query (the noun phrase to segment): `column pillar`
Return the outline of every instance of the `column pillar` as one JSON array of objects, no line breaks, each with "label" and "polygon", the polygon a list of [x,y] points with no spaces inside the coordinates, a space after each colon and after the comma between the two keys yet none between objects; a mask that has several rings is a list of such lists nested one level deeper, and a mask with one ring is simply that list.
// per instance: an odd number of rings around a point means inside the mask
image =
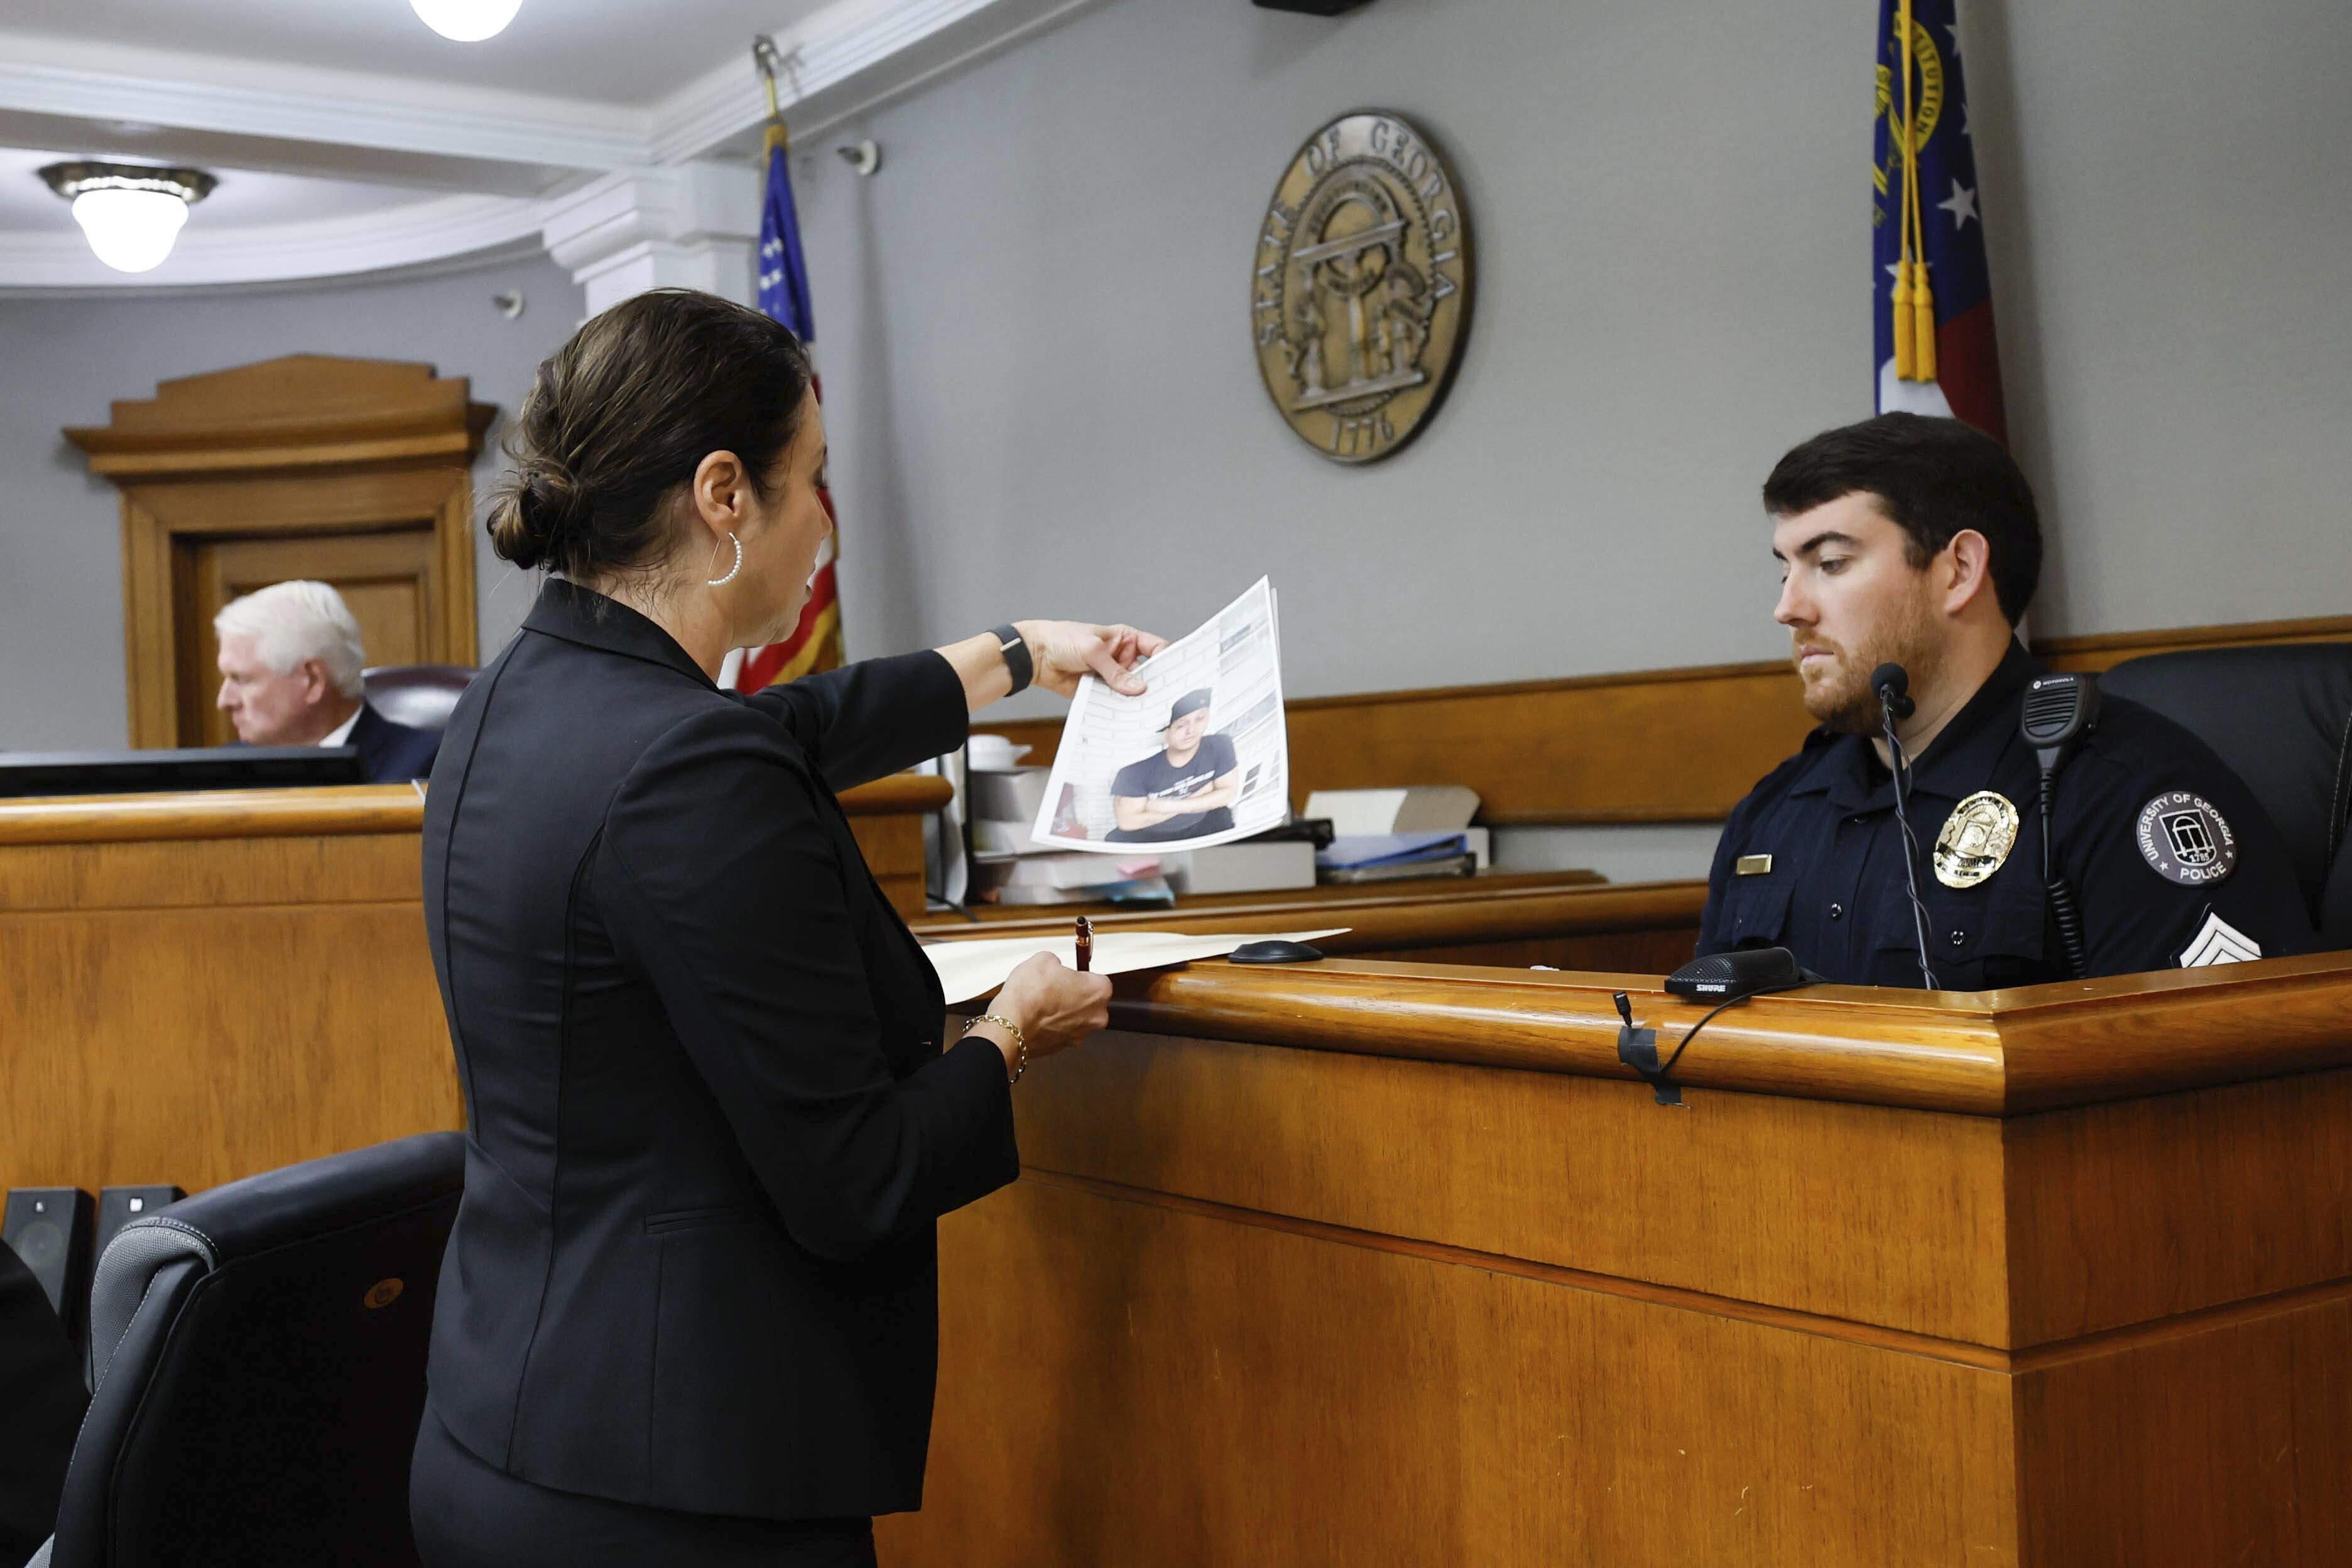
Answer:
[{"label": "column pillar", "polygon": [[646,289],[674,285],[702,289],[741,303],[755,303],[754,258],[763,192],[758,172],[747,163],[692,163],[667,168],[611,174],[547,205],[541,233],[549,253],[583,287],[589,316]]}]

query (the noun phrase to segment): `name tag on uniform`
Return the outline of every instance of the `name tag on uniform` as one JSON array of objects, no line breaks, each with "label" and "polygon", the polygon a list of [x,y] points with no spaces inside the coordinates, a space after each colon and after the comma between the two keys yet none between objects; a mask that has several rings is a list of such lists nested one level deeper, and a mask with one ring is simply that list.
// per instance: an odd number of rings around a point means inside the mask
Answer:
[{"label": "name tag on uniform", "polygon": [[1772,869],[1773,857],[1769,854],[1755,854],[1738,857],[1735,863],[1735,875],[1743,877],[1769,874]]}]

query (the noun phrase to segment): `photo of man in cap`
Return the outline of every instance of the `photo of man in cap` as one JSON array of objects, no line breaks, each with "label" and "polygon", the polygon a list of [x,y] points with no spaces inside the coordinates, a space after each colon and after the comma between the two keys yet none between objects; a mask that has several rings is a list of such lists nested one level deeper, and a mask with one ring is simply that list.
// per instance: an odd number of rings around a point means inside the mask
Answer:
[{"label": "photo of man in cap", "polygon": [[1108,842],[1131,843],[1167,842],[1230,830],[1234,825],[1231,808],[1240,796],[1241,778],[1234,742],[1228,735],[1208,732],[1212,693],[1205,688],[1188,692],[1171,703],[1161,752],[1120,768],[1110,788],[1117,827],[1106,837]]}]

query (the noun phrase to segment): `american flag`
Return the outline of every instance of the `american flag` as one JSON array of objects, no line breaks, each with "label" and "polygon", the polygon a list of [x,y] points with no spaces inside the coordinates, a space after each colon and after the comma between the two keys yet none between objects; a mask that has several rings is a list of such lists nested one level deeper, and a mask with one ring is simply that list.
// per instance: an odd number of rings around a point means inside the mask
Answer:
[{"label": "american flag", "polygon": [[[782,123],[771,123],[767,134],[767,175],[758,260],[757,301],[759,309],[793,331],[807,346],[814,364],[814,335],[806,270],[788,171],[788,141]],[[747,692],[845,664],[835,566],[835,534],[828,536],[821,547],[809,596],[794,631],[782,642],[747,652],[736,672],[735,689]],[[829,491],[819,491],[829,518],[835,514]]]},{"label": "american flag", "polygon": [[1876,114],[1874,132],[1873,267],[1876,408],[1958,417],[2006,443],[2007,437],[1992,316],[1990,275],[1966,95],[1956,0],[1882,0],[1876,51]]}]

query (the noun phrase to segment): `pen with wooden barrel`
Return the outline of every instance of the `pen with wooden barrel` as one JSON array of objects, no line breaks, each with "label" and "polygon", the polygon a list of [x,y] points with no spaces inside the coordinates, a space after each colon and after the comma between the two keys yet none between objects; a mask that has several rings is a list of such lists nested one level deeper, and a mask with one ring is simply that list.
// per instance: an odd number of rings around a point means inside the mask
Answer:
[{"label": "pen with wooden barrel", "polygon": [[1090,970],[1093,944],[1093,930],[1089,918],[1081,915],[1076,918],[1076,971],[1085,973]]}]

